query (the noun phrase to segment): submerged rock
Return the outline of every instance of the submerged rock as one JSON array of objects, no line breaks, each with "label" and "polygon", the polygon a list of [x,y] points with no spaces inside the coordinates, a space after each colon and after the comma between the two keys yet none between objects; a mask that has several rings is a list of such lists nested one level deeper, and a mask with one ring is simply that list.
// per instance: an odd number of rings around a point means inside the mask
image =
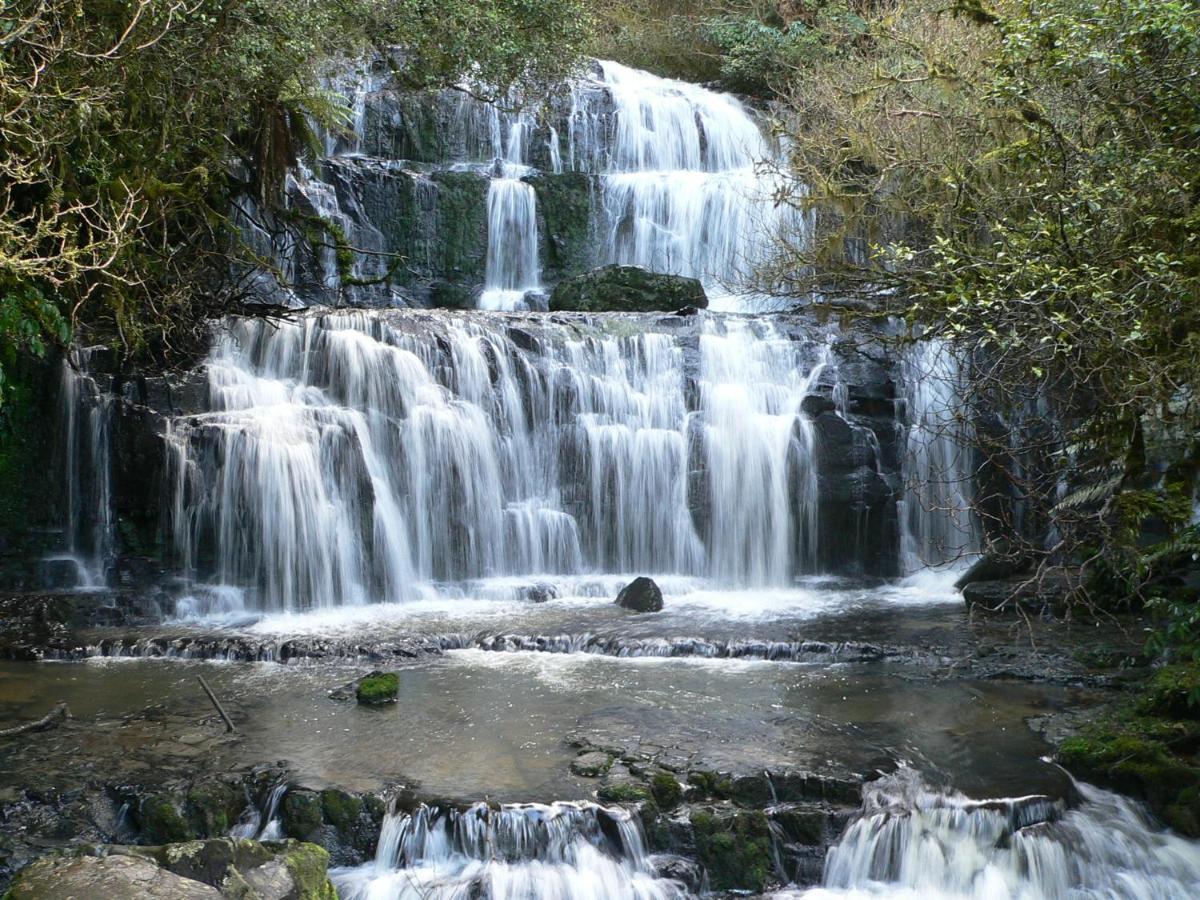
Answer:
[{"label": "submerged rock", "polygon": [[612,764],[612,758],[609,754],[599,751],[582,753],[571,763],[570,768],[573,774],[584,777],[598,777],[608,772]]},{"label": "submerged rock", "polygon": [[643,576],[637,578],[621,590],[615,601],[620,607],[636,612],[655,612],[663,610],[663,597],[660,588],[652,579]]},{"label": "submerged rock", "polygon": [[674,312],[688,307],[707,308],[708,300],[702,285],[697,279],[682,276],[654,273],[638,266],[608,265],[559,283],[550,296],[550,311],[615,312]]}]

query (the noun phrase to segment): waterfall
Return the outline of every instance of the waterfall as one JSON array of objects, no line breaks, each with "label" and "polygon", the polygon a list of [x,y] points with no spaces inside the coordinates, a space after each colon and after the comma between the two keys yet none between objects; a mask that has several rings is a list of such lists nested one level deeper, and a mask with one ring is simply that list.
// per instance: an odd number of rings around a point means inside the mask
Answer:
[{"label": "waterfall", "polygon": [[343,900],[438,900],[471,896],[500,900],[666,900],[688,896],[679,883],[656,877],[645,850],[639,824],[630,812],[583,803],[507,805],[497,808],[481,803],[464,810],[442,810],[423,806],[411,813],[393,812],[385,818],[374,862],[361,867],[332,870],[331,877]]},{"label": "waterfall", "polygon": [[[494,320],[444,314],[343,312],[309,316],[292,324],[233,319],[219,331],[207,364],[211,411],[174,420],[169,430],[174,543],[184,567],[221,585],[247,587],[254,609],[281,610],[410,599],[420,583],[536,573],[641,572],[704,575],[735,584],[783,584],[815,567],[816,483],[812,426],[800,408],[829,352],[825,341],[792,340],[765,320],[703,319],[692,336],[635,329],[617,319],[606,334],[600,321]],[[209,592],[210,602],[235,610],[221,591]],[[186,612],[195,614],[201,593],[194,592]]]},{"label": "waterfall", "polygon": [[978,539],[972,509],[974,479],[968,413],[963,397],[963,380],[958,359],[946,344],[937,340],[922,340],[901,360],[906,404],[905,439],[905,496],[900,502],[902,568],[908,573],[960,560],[978,549]]},{"label": "waterfall", "polygon": [[90,589],[104,586],[115,555],[116,526],[112,495],[111,428],[113,394],[103,390],[87,369],[90,352],[81,348],[62,361],[59,399],[64,468],[65,554],[49,559],[71,561],[77,570],[77,587]]},{"label": "waterfall", "polygon": [[932,790],[910,769],[904,769],[866,788],[862,812],[827,855],[824,883],[828,890],[815,890],[799,896],[828,898],[847,895],[977,898],[1018,898],[1099,897],[1186,900],[1200,895],[1200,845],[1155,829],[1133,801],[1085,784],[1078,784],[1079,804],[1073,807],[1038,797],[974,801],[960,795]]},{"label": "waterfall", "polygon": [[[488,240],[484,288],[479,301],[479,308],[497,310],[527,309],[526,293],[540,290],[540,277],[536,197],[535,188],[521,180],[532,171],[525,163],[526,136],[533,126],[526,115],[516,115],[510,126],[506,150],[501,157],[499,136],[495,138],[497,157],[494,175],[489,184],[487,202]],[[496,132],[500,129],[499,114],[496,110]]]},{"label": "waterfall", "polygon": [[[607,95],[584,91],[573,112],[572,159],[585,166],[590,162],[600,174],[602,213],[605,229],[604,262],[639,265],[651,270],[699,278],[705,285],[713,309],[759,308],[770,301],[752,294],[757,267],[768,259],[781,228],[798,229],[804,221],[785,204],[774,203],[780,180],[770,170],[780,158],[748,111],[735,98],[686,83],[665,79],[612,62],[601,61],[599,79]],[[612,102],[611,126],[602,133],[596,126],[602,117],[588,108],[589,102]]]}]

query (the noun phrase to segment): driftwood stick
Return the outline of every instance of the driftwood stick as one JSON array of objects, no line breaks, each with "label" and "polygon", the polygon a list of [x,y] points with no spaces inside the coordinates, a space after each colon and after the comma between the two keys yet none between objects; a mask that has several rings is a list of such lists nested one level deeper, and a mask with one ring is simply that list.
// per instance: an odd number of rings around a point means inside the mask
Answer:
[{"label": "driftwood stick", "polygon": [[206,682],[202,676],[197,675],[197,679],[205,692],[226,724],[227,732],[237,732],[233,722],[214,693]]},{"label": "driftwood stick", "polygon": [[51,712],[39,720],[4,730],[0,730],[0,738],[11,737],[26,733],[43,731],[55,727],[60,720],[64,720],[71,717],[66,702],[60,701]]}]

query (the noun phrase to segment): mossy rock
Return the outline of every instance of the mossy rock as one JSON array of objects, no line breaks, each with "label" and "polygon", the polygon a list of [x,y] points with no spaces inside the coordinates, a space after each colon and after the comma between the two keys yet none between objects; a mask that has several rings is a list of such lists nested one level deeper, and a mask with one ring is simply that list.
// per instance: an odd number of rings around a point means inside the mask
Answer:
[{"label": "mossy rock", "polygon": [[638,266],[608,265],[559,283],[551,294],[550,311],[613,312],[674,312],[688,307],[707,308],[708,301],[703,287],[697,279],[653,272]]},{"label": "mossy rock", "polygon": [[710,887],[714,890],[743,890],[760,894],[771,880],[772,866],[772,841],[768,819],[762,811],[722,811],[718,814],[707,810],[693,810],[690,817],[697,858],[708,874]]},{"label": "mossy rock", "polygon": [[597,797],[601,802],[610,803],[639,803],[647,801],[651,798],[650,790],[643,784],[632,781],[621,781],[603,785],[597,790]]},{"label": "mossy rock", "polygon": [[683,789],[676,777],[669,773],[661,772],[654,775],[651,781],[651,792],[657,805],[664,810],[671,810],[680,804],[683,799]]},{"label": "mossy rock", "polygon": [[293,789],[286,794],[281,805],[281,825],[284,833],[289,837],[304,840],[316,834],[324,823],[321,796],[314,791],[303,789]]},{"label": "mossy rock", "polygon": [[341,832],[345,833],[352,829],[358,822],[364,811],[364,801],[359,797],[337,789],[326,789],[321,792],[320,797],[325,820]]},{"label": "mossy rock", "polygon": [[162,795],[154,795],[144,799],[139,806],[136,817],[143,843],[157,845],[186,841],[194,836],[186,820],[170,797]]},{"label": "mossy rock", "polygon": [[732,795],[732,780],[728,777],[716,772],[704,771],[693,771],[688,774],[688,782],[700,796],[718,799],[729,799]]},{"label": "mossy rock", "polygon": [[399,686],[399,675],[394,672],[372,672],[359,682],[356,691],[356,699],[359,704],[371,706],[377,706],[395,702],[397,698]]},{"label": "mossy rock", "polygon": [[245,804],[244,794],[232,785],[217,781],[207,781],[193,786],[187,793],[187,808],[191,834],[200,837],[216,837],[228,834],[231,824],[237,820]]},{"label": "mossy rock", "polygon": [[313,843],[301,842],[289,842],[283,846],[283,860],[294,880],[297,890],[297,900],[338,900],[338,894],[328,877],[329,854],[325,849]]},{"label": "mossy rock", "polygon": [[[1174,754],[1166,743],[1156,738],[1136,731],[1137,722],[1124,727],[1112,724],[1097,725],[1061,744],[1058,753],[1060,763],[1077,776],[1145,800],[1167,825],[1188,836],[1200,837],[1200,769],[1192,762]],[[1163,723],[1150,723],[1148,730],[1160,729]]]},{"label": "mossy rock", "polygon": [[1178,664],[1164,667],[1156,671],[1147,685],[1144,693],[1137,703],[1137,711],[1143,715],[1171,719],[1185,719],[1200,720],[1200,664]]}]

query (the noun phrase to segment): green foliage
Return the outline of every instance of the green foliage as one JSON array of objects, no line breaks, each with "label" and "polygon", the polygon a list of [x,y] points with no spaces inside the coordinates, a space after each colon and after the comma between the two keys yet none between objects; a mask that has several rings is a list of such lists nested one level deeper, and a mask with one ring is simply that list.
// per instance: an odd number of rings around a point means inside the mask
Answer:
[{"label": "green foliage", "polygon": [[[16,0],[0,6],[0,342],[4,358],[70,339],[69,327],[83,322],[111,332],[126,354],[187,352],[203,336],[202,319],[238,299],[239,284],[228,284],[230,253],[249,253],[231,240],[226,218],[232,196],[248,189],[269,205],[278,199],[286,168],[315,146],[316,126],[337,130],[347,122],[346,101],[331,91],[323,77],[338,60],[388,49],[400,82],[419,87],[446,86],[471,77],[481,92],[501,91],[518,82],[529,92],[573,67],[592,20],[581,0],[143,0]],[[348,269],[346,253],[339,245],[339,266]]]},{"label": "green foliage", "polygon": [[[1147,460],[1177,457],[1200,429],[1200,408],[1195,401],[1200,359],[1200,108],[1194,101],[1194,74],[1200,64],[1200,9],[1194,3],[1090,0],[1021,0],[992,4],[911,0],[879,6],[863,37],[794,71],[787,129],[799,182],[792,202],[817,214],[816,240],[791,246],[765,280],[795,290],[817,286],[829,294],[863,292],[878,315],[902,318],[923,335],[942,338],[972,363],[972,402],[1007,421],[1007,431],[981,436],[980,448],[1024,500],[1027,513],[1055,519],[1057,544],[1045,544],[1037,533],[1024,551],[1104,568],[1106,586],[1143,601],[1149,583],[1162,578],[1171,541],[1185,527],[1191,495]],[[1034,402],[1054,413],[1033,430],[1021,425]],[[1013,523],[1000,517],[990,530],[1013,532]],[[1024,476],[1033,471],[1050,472],[1047,485]],[[1053,496],[1059,482],[1070,487],[1061,503]],[[1021,470],[1005,461],[1025,456]]]}]

